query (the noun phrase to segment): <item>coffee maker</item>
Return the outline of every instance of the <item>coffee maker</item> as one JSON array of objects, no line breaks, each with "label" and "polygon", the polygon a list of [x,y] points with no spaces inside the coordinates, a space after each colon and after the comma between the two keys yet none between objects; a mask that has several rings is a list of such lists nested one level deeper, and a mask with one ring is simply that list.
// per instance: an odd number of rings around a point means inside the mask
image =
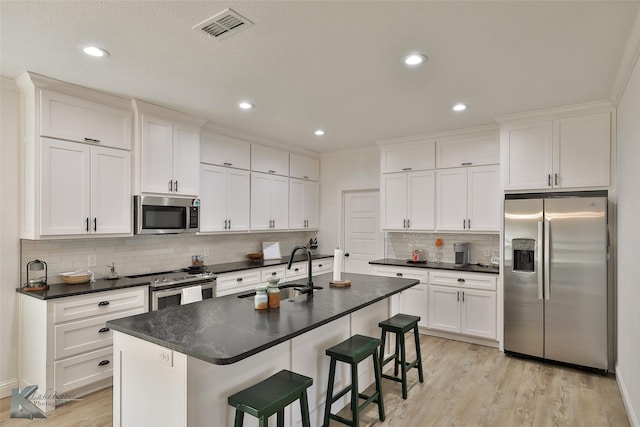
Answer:
[{"label": "coffee maker", "polygon": [[452,245],[454,246],[455,260],[454,267],[463,267],[469,265],[469,258],[468,254],[469,250],[469,242],[456,242]]}]

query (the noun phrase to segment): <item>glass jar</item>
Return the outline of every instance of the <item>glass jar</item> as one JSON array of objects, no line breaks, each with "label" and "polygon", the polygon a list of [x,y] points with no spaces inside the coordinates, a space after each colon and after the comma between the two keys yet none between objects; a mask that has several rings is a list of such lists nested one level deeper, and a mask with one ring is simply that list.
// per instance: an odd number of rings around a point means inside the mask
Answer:
[{"label": "glass jar", "polygon": [[268,304],[267,289],[263,287],[260,288],[256,288],[256,294],[254,297],[254,306],[256,310],[268,309]]},{"label": "glass jar", "polygon": [[268,299],[268,308],[279,308],[280,304],[280,291],[278,286],[279,278],[277,277],[270,277],[267,279],[268,285],[267,291]]}]

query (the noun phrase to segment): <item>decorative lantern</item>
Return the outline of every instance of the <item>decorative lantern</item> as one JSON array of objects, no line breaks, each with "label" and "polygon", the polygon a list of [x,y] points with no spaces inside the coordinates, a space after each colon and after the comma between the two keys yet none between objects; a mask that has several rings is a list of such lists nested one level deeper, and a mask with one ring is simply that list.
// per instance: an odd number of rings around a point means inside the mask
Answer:
[{"label": "decorative lantern", "polygon": [[25,290],[43,290],[48,288],[47,281],[47,266],[46,262],[42,261],[36,259],[27,263],[27,281],[25,285]]}]

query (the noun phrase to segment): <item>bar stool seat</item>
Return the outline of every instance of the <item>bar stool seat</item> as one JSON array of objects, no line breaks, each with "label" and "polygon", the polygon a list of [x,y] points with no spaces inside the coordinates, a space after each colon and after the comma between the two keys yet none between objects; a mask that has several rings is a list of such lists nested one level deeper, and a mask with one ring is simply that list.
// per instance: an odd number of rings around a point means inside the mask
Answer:
[{"label": "bar stool seat", "polygon": [[[394,376],[382,374],[382,377],[402,383],[402,395],[403,399],[407,399],[407,371],[413,368],[417,368],[420,382],[424,383],[418,327],[418,322],[422,319],[418,316],[415,316],[401,313],[379,323],[379,325],[382,329],[381,342],[380,363],[381,367],[394,360]],[[408,363],[406,359],[405,333],[412,330],[413,328],[416,351],[416,360]],[[396,344],[394,354],[384,360],[384,349],[387,332],[396,334]],[[398,378],[399,370],[402,375]]]},{"label": "bar stool seat", "polygon": [[306,389],[312,385],[313,379],[287,370],[283,370],[258,383],[228,397],[228,404],[236,408],[234,427],[242,427],[245,413],[249,414],[259,419],[259,427],[268,427],[268,419],[272,414],[277,414],[277,427],[284,427],[284,408],[295,401],[300,400],[303,427],[309,427],[310,423],[307,394]]},{"label": "bar stool seat", "polygon": [[[324,427],[329,427],[330,418],[347,425],[358,427],[359,423],[360,412],[370,403],[375,402],[378,406],[379,419],[384,422],[385,416],[381,383],[381,367],[378,355],[378,348],[381,342],[379,339],[360,335],[356,335],[326,350],[326,354],[331,357],[327,397],[325,404]],[[370,356],[373,358],[373,362],[375,374],[375,392],[370,396],[365,395],[358,392],[358,377],[357,364]],[[347,363],[351,366],[351,384],[334,395],[333,390],[335,379],[336,361]],[[335,414],[331,414],[331,405],[351,390],[351,402],[352,420],[348,420]],[[360,404],[358,399],[365,399],[364,403]]]}]

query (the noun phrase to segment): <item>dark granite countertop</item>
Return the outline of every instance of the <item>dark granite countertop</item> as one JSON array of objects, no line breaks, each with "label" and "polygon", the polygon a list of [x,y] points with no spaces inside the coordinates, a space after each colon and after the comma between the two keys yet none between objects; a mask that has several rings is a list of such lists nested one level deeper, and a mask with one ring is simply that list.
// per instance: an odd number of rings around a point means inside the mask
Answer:
[{"label": "dark granite countertop", "polygon": [[328,286],[333,274],[327,273],[314,277],[314,285],[325,288],[315,291],[312,300],[305,295],[297,296],[295,302],[283,300],[279,309],[254,310],[253,298],[242,298],[232,295],[180,306],[173,306],[160,310],[107,322],[107,327],[211,363],[221,365],[234,363],[381,300],[417,284],[418,280],[345,273],[342,278],[352,280],[351,288],[335,288]]},{"label": "dark granite countertop", "polygon": [[389,266],[403,267],[420,268],[435,269],[456,271],[469,272],[474,272],[499,274],[499,267],[491,265],[483,266],[475,264],[470,264],[464,267],[455,267],[453,263],[438,263],[432,262],[416,263],[401,259],[392,259],[387,258],[371,261],[368,263],[370,264]]}]

